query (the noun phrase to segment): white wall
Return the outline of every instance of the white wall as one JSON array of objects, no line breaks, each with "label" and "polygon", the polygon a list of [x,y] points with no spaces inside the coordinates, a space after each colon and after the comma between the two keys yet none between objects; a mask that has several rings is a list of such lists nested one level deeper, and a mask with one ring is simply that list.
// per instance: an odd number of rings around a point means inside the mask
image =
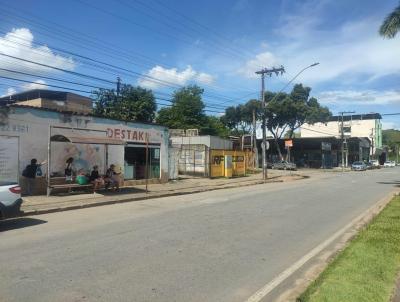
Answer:
[{"label": "white wall", "polygon": [[[73,115],[38,109],[19,107],[11,107],[8,113],[2,113],[0,116],[0,136],[12,136],[19,137],[19,173],[21,174],[25,166],[30,163],[31,158],[37,158],[39,163],[47,159],[47,153],[49,134],[49,125],[55,126],[72,127],[94,130],[102,130],[96,132],[90,131],[53,129],[52,134],[60,133],[64,135],[109,138],[119,139],[131,142],[145,143],[146,134],[149,138],[149,143],[160,144],[160,168],[162,176],[168,175],[168,130],[164,127],[152,124],[131,123],[88,116]],[[120,165],[123,169],[124,163],[123,146],[110,147],[109,156],[109,164],[113,163]],[[44,173],[48,167],[43,167]]]}]

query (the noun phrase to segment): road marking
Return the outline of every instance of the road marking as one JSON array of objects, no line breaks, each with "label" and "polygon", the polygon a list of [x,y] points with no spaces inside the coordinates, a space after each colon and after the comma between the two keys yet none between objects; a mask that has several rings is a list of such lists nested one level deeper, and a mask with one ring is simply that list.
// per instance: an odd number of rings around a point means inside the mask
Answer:
[{"label": "road marking", "polygon": [[385,205],[392,199],[394,192],[391,192],[390,194],[376,203],[354,219],[347,225],[336,232],[329,238],[323,242],[306,254],[291,266],[285,270],[268,283],[261,288],[246,300],[245,302],[259,302],[265,297],[274,289],[294,273],[300,268],[308,261],[314,257],[318,254],[352,227],[358,222],[364,218],[368,213],[376,209],[380,209],[380,205]]}]

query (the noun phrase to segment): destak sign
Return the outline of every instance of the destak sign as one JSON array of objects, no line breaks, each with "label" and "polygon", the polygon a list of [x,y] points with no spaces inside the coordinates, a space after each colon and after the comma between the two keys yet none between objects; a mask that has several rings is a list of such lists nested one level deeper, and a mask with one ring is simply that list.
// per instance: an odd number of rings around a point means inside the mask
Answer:
[{"label": "destak sign", "polygon": [[149,140],[150,134],[147,132],[139,130],[124,129],[116,128],[108,128],[107,131],[107,137],[115,139],[119,139],[129,141],[133,141],[146,142],[146,140]]}]

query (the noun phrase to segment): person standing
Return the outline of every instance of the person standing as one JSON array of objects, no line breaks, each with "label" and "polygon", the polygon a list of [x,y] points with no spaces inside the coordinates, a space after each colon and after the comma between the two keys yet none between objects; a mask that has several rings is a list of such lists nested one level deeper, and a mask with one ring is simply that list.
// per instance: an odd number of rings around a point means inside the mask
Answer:
[{"label": "person standing", "polygon": [[71,157],[66,160],[65,171],[64,170],[66,181],[67,182],[72,182],[73,180],[73,163],[74,159]]},{"label": "person standing", "polygon": [[37,159],[33,158],[30,163],[31,164],[27,165],[22,174],[25,178],[26,179],[27,191],[27,195],[31,196],[33,194],[35,187],[35,180],[37,173],[39,167],[45,163],[45,161],[39,164],[37,164]]}]

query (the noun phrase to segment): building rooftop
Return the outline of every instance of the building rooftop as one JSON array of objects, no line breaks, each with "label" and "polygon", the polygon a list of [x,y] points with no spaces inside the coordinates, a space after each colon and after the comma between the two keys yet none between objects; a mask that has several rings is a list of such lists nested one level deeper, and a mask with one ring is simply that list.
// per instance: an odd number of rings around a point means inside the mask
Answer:
[{"label": "building rooftop", "polygon": [[[369,114],[364,114],[348,115],[344,115],[343,117],[343,121],[360,120],[369,120],[382,119],[382,116],[378,113],[367,113]],[[332,116],[330,119],[330,121],[340,121],[342,120],[342,116],[340,115],[335,115],[337,116]]]},{"label": "building rooftop", "polygon": [[72,96],[84,99],[91,100],[89,97],[83,96],[75,93],[63,91],[58,91],[42,89],[32,89],[34,90],[30,90],[14,94],[9,96],[3,97],[0,98],[0,101],[13,102],[18,102],[41,98],[56,100],[63,101],[67,100],[68,96]]}]

